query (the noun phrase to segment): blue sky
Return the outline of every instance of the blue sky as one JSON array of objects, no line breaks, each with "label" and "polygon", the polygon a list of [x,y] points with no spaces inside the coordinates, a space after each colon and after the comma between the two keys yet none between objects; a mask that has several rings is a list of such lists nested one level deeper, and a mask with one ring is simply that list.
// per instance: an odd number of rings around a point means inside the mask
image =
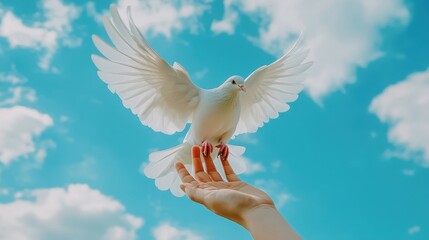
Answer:
[{"label": "blue sky", "polygon": [[107,38],[100,21],[112,2],[122,10],[128,5],[132,6],[135,21],[155,50],[170,63],[177,61],[187,69],[196,85],[206,88],[216,87],[231,75],[237,74],[245,77],[258,67],[271,62],[284,52],[301,30],[305,29],[306,42],[312,51],[309,58],[315,62],[306,81],[306,90],[291,106],[291,110],[268,123],[255,134],[241,136],[233,142],[247,147],[248,171],[242,179],[267,191],[275,200],[280,211],[304,239],[429,239],[429,233],[429,110],[429,45],[429,4],[424,1],[385,0],[381,1],[300,1],[296,0],[246,1],[164,1],[154,2],[131,0],[95,2],[58,0],[16,1],[2,0],[0,7],[0,239],[87,239],[154,239],[158,240],[251,239],[249,234],[239,226],[213,214],[201,206],[156,189],[153,182],[141,173],[141,168],[151,151],[178,145],[185,133],[166,136],[141,125],[137,117],[123,107],[118,97],[112,94],[98,77],[89,55],[97,52],[91,40],[92,33]]}]

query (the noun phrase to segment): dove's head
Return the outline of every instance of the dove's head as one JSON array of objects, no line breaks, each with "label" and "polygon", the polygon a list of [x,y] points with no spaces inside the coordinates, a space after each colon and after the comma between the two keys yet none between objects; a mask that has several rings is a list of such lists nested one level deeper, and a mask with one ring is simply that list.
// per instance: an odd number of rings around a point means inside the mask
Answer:
[{"label": "dove's head", "polygon": [[230,90],[235,92],[236,91],[246,91],[246,89],[244,85],[244,80],[242,77],[235,75],[227,79],[222,85],[222,87]]}]

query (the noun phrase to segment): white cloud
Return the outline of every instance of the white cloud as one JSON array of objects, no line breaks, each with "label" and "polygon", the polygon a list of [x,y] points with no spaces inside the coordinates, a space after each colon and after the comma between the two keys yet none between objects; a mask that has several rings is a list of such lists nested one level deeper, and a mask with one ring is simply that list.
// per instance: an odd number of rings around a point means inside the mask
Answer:
[{"label": "white cloud", "polygon": [[412,226],[414,227],[410,227],[408,230],[409,235],[412,235],[417,233],[420,232],[421,228],[420,230],[420,226]]},{"label": "white cloud", "polygon": [[244,160],[246,165],[246,171],[242,174],[253,174],[259,172],[265,171],[265,169],[262,164],[255,162],[254,162],[247,158],[243,157]]},{"label": "white cloud", "polygon": [[211,31],[212,31],[217,34],[224,33],[231,35],[235,32],[235,25],[237,24],[238,20],[238,14],[237,12],[232,10],[232,0],[224,0],[224,16],[222,20],[216,20],[212,22],[211,27]]},{"label": "white cloud", "polygon": [[0,239],[42,240],[59,239],[69,240],[76,239],[104,239],[131,240],[136,239],[136,231],[143,225],[143,220],[126,212],[122,204],[113,198],[106,196],[84,184],[75,184],[62,188],[39,189],[28,191],[20,192],[14,195],[17,197],[13,202],[0,204]]},{"label": "white cloud", "polygon": [[9,195],[10,192],[9,189],[5,188],[0,188],[0,197],[2,195],[6,196]]},{"label": "white cloud", "polygon": [[55,142],[51,140],[45,140],[38,144],[38,146],[37,150],[34,154],[34,156],[35,162],[39,165],[41,165],[46,157],[48,149],[53,148],[57,147],[56,146]]},{"label": "white cloud", "polygon": [[[168,38],[172,37],[173,32],[180,32],[184,30],[188,30],[192,33],[196,33],[202,26],[198,19],[208,8],[207,4],[203,2],[191,0],[185,1],[168,1],[164,0],[158,1],[121,0],[120,0],[118,0],[116,4],[123,19],[126,19],[126,9],[129,5],[131,7],[132,15],[135,22],[143,34],[158,35],[163,35]],[[100,21],[102,15],[108,14],[105,12],[101,14],[96,12],[93,4],[87,4],[87,8],[88,14],[92,15],[97,21]]]},{"label": "white cloud", "polygon": [[273,171],[275,171],[279,168],[281,167],[281,161],[279,160],[277,160],[273,162],[272,161],[271,166]]},{"label": "white cloud", "polygon": [[101,13],[97,12],[96,8],[95,3],[91,1],[92,2],[87,2],[85,5],[86,10],[87,14],[91,17],[97,22],[101,24],[102,23],[102,19],[104,14],[108,14],[105,12]]},{"label": "white cloud", "polygon": [[[37,101],[36,91],[31,88],[22,86],[27,80],[25,77],[13,74],[9,74],[0,72],[0,85],[6,86],[1,89],[7,89],[7,91],[0,91],[0,106],[8,106],[15,105],[23,101],[31,103]],[[12,70],[14,67],[12,65]]]},{"label": "white cloud", "polygon": [[65,4],[60,0],[43,0],[42,3],[43,10],[45,11],[45,16],[47,20],[43,24],[43,26],[49,29],[52,29],[58,32],[72,32],[72,27],[71,22],[78,17],[80,13],[80,9],[76,6],[71,4]]},{"label": "white cloud", "polygon": [[[358,67],[364,67],[373,60],[380,56],[381,31],[385,26],[396,25],[405,26],[410,18],[409,13],[403,0],[384,0],[376,1],[364,0],[335,1],[329,0],[312,1],[292,0],[268,0],[264,1],[252,0],[231,0],[236,9],[240,9],[241,13],[247,14],[259,24],[259,35],[249,38],[266,51],[276,56],[281,55],[301,31],[305,30],[306,42],[311,51],[309,59],[314,60],[315,64],[310,70],[306,83],[308,92],[312,98],[318,101],[331,92],[341,89],[344,85],[355,81],[355,73]],[[226,10],[225,22],[232,24],[229,20],[230,15]],[[225,0],[226,4],[230,0]]]},{"label": "white cloud", "polygon": [[98,178],[97,163],[97,161],[95,157],[91,156],[85,156],[81,161],[77,162],[68,168],[68,174],[72,177],[79,179],[81,179],[94,180]]},{"label": "white cloud", "polygon": [[155,239],[156,240],[203,240],[204,238],[193,231],[192,231],[188,229],[178,228],[174,226],[167,222],[163,223],[162,223],[151,231]]},{"label": "white cloud", "polygon": [[405,80],[388,87],[380,94],[372,100],[369,110],[377,115],[381,122],[389,124],[388,136],[388,140],[397,147],[397,149],[386,152],[386,156],[392,156],[407,159],[412,159],[425,167],[429,167],[429,111],[427,110],[429,105],[429,68],[426,71],[412,74],[408,76]]},{"label": "white cloud", "polygon": [[248,144],[256,145],[259,142],[257,138],[256,139],[256,134],[252,134],[246,133],[245,134],[241,134],[236,137],[235,138],[236,141]]},{"label": "white cloud", "polygon": [[281,193],[277,195],[277,204],[276,204],[278,208],[280,208],[284,206],[287,202],[291,200],[291,196],[289,194],[285,193]]},{"label": "white cloud", "polygon": [[27,80],[24,77],[13,74],[8,74],[1,72],[0,73],[0,82],[10,83],[11,84],[15,85],[21,83],[23,83]]},{"label": "white cloud", "polygon": [[8,11],[3,17],[0,27],[0,36],[6,37],[9,43],[12,48],[18,47],[35,48],[47,48],[56,47],[56,40],[57,36],[55,31],[51,31],[42,27],[29,27],[24,24],[21,19],[14,15],[14,12]]},{"label": "white cloud", "polygon": [[208,68],[205,68],[201,70],[196,72],[195,73],[194,75],[196,79],[202,79],[206,76],[209,71]]},{"label": "white cloud", "polygon": [[10,108],[0,108],[0,162],[6,165],[19,157],[26,156],[32,153],[36,153],[37,151],[36,145],[34,139],[42,133],[45,129],[53,124],[53,120],[49,115],[43,114],[33,109],[21,106],[15,106]]},{"label": "white cloud", "polygon": [[7,39],[11,48],[15,48],[19,47],[40,50],[44,52],[39,61],[39,66],[45,70],[49,69],[52,58],[60,45],[70,46],[71,47],[79,45],[80,39],[74,39],[70,34],[72,27],[71,23],[80,15],[80,9],[72,4],[65,4],[60,0],[42,0],[41,2],[43,16],[46,20],[42,22],[36,21],[29,25],[25,24],[22,19],[18,17],[11,11],[6,11],[3,17],[0,21],[0,37],[3,37]]},{"label": "white cloud", "polygon": [[71,119],[69,117],[65,115],[61,115],[59,119],[60,122],[64,123],[69,121]]},{"label": "white cloud", "polygon": [[35,102],[37,99],[35,90],[30,88],[19,86],[15,87],[11,87],[8,89],[10,97],[3,97],[4,93],[0,92],[0,106],[11,105],[15,105],[20,102],[24,100],[28,102]]}]

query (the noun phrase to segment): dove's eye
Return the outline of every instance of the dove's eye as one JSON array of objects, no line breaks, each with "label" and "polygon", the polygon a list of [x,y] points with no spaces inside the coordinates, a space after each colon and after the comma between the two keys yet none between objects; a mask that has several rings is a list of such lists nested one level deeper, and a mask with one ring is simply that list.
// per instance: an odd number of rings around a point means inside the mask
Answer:
[{"label": "dove's eye", "polygon": [[232,80],[232,84],[236,84],[235,80]]}]

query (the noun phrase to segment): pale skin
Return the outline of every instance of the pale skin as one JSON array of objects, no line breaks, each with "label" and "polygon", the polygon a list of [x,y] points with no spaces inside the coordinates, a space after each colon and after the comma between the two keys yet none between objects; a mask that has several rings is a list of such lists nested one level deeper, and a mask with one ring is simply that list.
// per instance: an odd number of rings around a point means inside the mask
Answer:
[{"label": "pale skin", "polygon": [[273,200],[264,192],[240,180],[234,172],[227,159],[221,161],[225,171],[227,182],[224,181],[219,173],[216,169],[211,157],[203,155],[206,168],[205,170],[200,155],[200,146],[193,146],[192,151],[192,160],[194,168],[194,174],[195,178],[188,172],[184,165],[179,161],[176,165],[176,169],[182,181],[181,188],[191,200],[203,205],[216,214],[235,222],[247,229],[255,240],[277,240],[281,239],[290,240],[299,240],[300,238],[278,211],[275,206]]}]

